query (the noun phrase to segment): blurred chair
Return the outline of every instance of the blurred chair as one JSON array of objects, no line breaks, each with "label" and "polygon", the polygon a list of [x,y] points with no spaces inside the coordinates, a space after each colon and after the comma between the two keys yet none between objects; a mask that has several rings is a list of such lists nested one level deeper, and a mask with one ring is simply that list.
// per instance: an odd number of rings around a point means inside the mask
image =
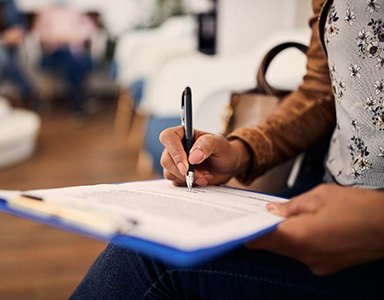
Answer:
[{"label": "blurred chair", "polygon": [[116,132],[125,133],[129,131],[134,114],[139,106],[146,86],[165,64],[172,59],[176,57],[181,57],[191,53],[196,53],[197,41],[195,33],[196,27],[196,20],[191,16],[176,16],[170,18],[157,28],[132,31],[120,37],[116,48],[115,59],[118,71],[117,79],[120,86],[120,92],[115,122],[115,126]]},{"label": "blurred chair", "polygon": [[[165,128],[179,123],[180,107],[181,92],[187,86],[191,86],[193,93],[193,99],[195,128],[221,133],[220,121],[225,111],[226,105],[229,101],[230,91],[247,89],[256,86],[256,73],[258,65],[266,52],[277,44],[288,41],[295,41],[307,44],[309,40],[309,30],[296,29],[294,30],[283,30],[272,35],[267,39],[259,43],[248,53],[234,57],[208,56],[201,54],[192,54],[187,56],[175,58],[169,61],[147,83],[139,109],[149,116],[148,126],[144,135],[145,139],[143,151],[148,152],[153,159],[153,168],[158,173],[163,172],[158,161],[163,147],[158,140],[159,133]],[[278,88],[293,89],[298,86],[305,71],[305,57],[293,48],[281,53],[273,62],[267,75],[269,82]]]},{"label": "blurred chair", "polygon": [[12,109],[5,98],[0,98],[0,168],[7,167],[27,159],[32,155],[35,149],[37,136],[40,128],[40,119],[36,113],[22,109]]}]

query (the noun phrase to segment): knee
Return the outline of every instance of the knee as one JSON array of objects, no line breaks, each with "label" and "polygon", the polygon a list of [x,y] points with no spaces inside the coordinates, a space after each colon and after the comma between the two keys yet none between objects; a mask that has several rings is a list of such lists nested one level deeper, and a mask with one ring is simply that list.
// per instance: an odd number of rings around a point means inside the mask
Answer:
[{"label": "knee", "polygon": [[94,266],[100,269],[107,268],[105,269],[109,270],[121,268],[125,270],[129,270],[129,265],[136,265],[135,261],[140,261],[140,255],[135,252],[125,248],[119,246],[113,243],[110,243],[105,250],[104,250],[96,261]]},{"label": "knee", "polygon": [[110,243],[93,265],[86,276],[76,290],[71,299],[136,299],[145,294],[153,282],[153,277],[155,265],[151,260],[133,251],[124,248],[112,243]]}]

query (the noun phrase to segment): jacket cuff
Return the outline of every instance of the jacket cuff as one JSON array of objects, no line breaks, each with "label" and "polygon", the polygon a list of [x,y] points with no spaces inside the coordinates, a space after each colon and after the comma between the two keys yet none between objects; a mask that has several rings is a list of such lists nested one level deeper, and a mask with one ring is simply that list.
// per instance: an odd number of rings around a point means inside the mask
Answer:
[{"label": "jacket cuff", "polygon": [[268,163],[270,159],[272,151],[272,144],[266,136],[261,130],[256,127],[251,127],[247,128],[241,128],[236,130],[232,132],[226,136],[229,141],[237,139],[243,142],[249,152],[250,157],[250,161],[249,166],[246,171],[236,177],[237,180],[243,184],[248,185],[252,183],[258,176],[262,175],[266,171]]}]

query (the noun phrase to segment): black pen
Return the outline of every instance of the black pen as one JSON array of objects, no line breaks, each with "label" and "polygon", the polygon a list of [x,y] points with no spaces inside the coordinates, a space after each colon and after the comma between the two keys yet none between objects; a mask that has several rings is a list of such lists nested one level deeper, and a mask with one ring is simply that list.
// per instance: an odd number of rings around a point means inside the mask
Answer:
[{"label": "black pen", "polygon": [[[182,110],[182,118],[181,120],[184,127],[184,138],[183,143],[185,152],[189,157],[189,153],[194,143],[194,132],[192,122],[192,93],[190,87],[186,87],[184,91],[183,91],[181,104]],[[194,166],[190,163],[188,169],[186,176],[186,183],[189,190],[191,190],[193,186],[194,180]]]}]

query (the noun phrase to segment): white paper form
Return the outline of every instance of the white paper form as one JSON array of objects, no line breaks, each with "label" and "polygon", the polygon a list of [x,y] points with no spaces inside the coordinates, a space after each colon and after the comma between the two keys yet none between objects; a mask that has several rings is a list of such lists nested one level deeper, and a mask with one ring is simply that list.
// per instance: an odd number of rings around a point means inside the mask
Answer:
[{"label": "white paper form", "polygon": [[195,250],[209,247],[227,242],[250,235],[281,222],[282,218],[268,213],[265,206],[270,201],[285,201],[283,199],[247,191],[214,186],[201,188],[194,188],[190,193],[187,188],[175,187],[169,182],[165,180],[155,180],[120,184],[107,184],[43,190],[27,191],[27,194],[42,197],[45,202],[109,216],[114,218],[136,220],[138,225],[132,228],[127,234],[185,250]]}]

